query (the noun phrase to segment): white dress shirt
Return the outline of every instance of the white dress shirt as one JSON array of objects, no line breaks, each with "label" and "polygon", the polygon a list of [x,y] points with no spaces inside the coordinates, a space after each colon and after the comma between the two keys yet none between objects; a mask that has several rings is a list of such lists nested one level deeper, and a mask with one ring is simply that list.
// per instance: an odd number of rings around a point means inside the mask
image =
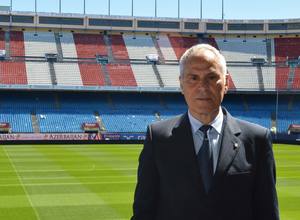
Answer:
[{"label": "white dress shirt", "polygon": [[[220,148],[220,144],[222,128],[224,115],[223,114],[221,107],[220,108],[219,112],[216,118],[209,124],[213,127],[208,132],[207,136],[208,136],[209,143],[212,150],[213,156],[213,160],[214,172],[215,172],[217,164]],[[203,124],[203,123],[199,121],[199,120],[192,116],[192,114],[188,110],[188,115],[191,125],[192,132],[193,136],[195,152],[197,154],[199,151],[202,145],[204,137],[204,135],[199,129]]]}]

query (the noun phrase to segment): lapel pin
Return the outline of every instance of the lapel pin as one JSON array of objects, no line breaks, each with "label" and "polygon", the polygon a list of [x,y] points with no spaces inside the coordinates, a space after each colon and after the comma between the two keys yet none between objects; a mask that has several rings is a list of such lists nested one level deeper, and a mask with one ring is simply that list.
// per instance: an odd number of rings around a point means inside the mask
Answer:
[{"label": "lapel pin", "polygon": [[234,149],[237,149],[239,147],[238,143],[234,143]]}]

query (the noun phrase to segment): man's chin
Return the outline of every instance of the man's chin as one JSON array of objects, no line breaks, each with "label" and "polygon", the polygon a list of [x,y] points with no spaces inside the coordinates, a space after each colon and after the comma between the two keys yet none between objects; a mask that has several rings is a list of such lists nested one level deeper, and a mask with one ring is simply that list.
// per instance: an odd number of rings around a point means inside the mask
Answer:
[{"label": "man's chin", "polygon": [[219,112],[219,107],[217,108],[212,109],[210,108],[204,108],[199,110],[198,108],[197,111],[194,111],[198,114],[201,115],[211,115],[215,114]]}]

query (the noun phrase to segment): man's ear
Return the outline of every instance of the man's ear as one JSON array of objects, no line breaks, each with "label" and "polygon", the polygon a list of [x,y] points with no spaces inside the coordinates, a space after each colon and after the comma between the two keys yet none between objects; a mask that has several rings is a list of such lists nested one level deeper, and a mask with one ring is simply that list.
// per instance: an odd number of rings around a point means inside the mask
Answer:
[{"label": "man's ear", "polygon": [[229,86],[229,75],[230,74],[226,73],[225,78],[225,85],[224,94],[226,94],[228,90]]},{"label": "man's ear", "polygon": [[182,95],[184,95],[184,92],[182,82],[182,77],[180,75],[179,78],[180,87]]}]

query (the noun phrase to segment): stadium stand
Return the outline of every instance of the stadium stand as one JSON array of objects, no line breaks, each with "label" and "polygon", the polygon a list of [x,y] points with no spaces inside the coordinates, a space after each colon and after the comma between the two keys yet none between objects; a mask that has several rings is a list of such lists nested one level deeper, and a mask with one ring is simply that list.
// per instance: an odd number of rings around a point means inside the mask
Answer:
[{"label": "stadium stand", "polygon": [[0,49],[3,50],[5,49],[5,32],[4,31],[0,31]]},{"label": "stadium stand", "polygon": [[23,31],[24,36],[25,52],[25,56],[32,57],[45,57],[45,53],[52,53],[57,54],[57,49],[54,34],[53,32],[29,32],[25,31],[24,33]]},{"label": "stadium stand", "polygon": [[97,54],[103,56],[107,56],[107,49],[104,40],[103,35],[97,34],[88,34],[74,33],[73,38],[74,36],[74,41],[76,46],[77,54],[78,58],[95,58]]},{"label": "stadium stand", "polygon": [[132,69],[130,65],[128,64],[108,64],[107,67],[109,74],[112,87],[113,86],[137,86],[136,78],[135,77],[132,71]]},{"label": "stadium stand", "polygon": [[79,63],[54,63],[54,67],[56,76],[57,84],[67,86],[67,85],[74,86],[82,86],[83,84],[81,78],[80,70],[78,64]]},{"label": "stadium stand", "polygon": [[73,34],[71,33],[67,33],[67,32],[60,35],[60,40],[63,56],[65,58],[77,58],[77,54],[76,47],[74,41]]},{"label": "stadium stand", "polygon": [[166,61],[167,60],[177,60],[177,58],[173,48],[171,44],[167,35],[163,34],[161,34],[157,40],[159,46]]},{"label": "stadium stand", "polygon": [[134,76],[137,83],[137,86],[142,87],[159,87],[159,84],[154,72],[154,71],[151,65],[141,64],[133,64],[131,65],[133,72]]},{"label": "stadium stand", "polygon": [[189,37],[173,36],[169,36],[169,40],[173,48],[178,60],[179,60],[182,55],[186,50],[192,46],[198,44],[200,40],[194,37]]},{"label": "stadium stand", "polygon": [[287,89],[287,82],[289,73],[289,69],[291,68],[288,67],[276,67],[276,89],[281,90]]},{"label": "stadium stand", "polygon": [[9,61],[0,61],[0,83],[2,84],[6,84],[10,85],[15,84],[27,84],[27,80],[25,62],[23,61],[19,61],[15,62]]},{"label": "stadium stand", "polygon": [[178,88],[179,86],[179,75],[180,75],[178,66],[176,65],[157,65],[157,67],[159,71],[161,77],[164,84],[164,87],[173,87]]},{"label": "stadium stand", "polygon": [[292,88],[295,89],[300,89],[300,69],[299,67],[295,69],[295,75],[293,81]]},{"label": "stadium stand", "polygon": [[291,38],[287,37],[285,38],[274,38],[275,44],[275,56],[276,62],[284,62],[288,59],[286,58],[298,58],[300,54],[300,39],[298,38]]},{"label": "stadium stand", "polygon": [[28,85],[52,85],[52,83],[48,65],[48,63],[44,62],[28,62],[30,61],[26,62],[26,68]]},{"label": "stadium stand", "polygon": [[264,66],[262,67],[262,71],[264,86],[265,90],[274,90],[276,87],[276,70],[275,66]]},{"label": "stadium stand", "polygon": [[246,66],[248,67],[242,66],[229,66],[228,69],[235,87],[241,90],[250,89],[258,90],[259,88],[259,86],[257,74],[257,68],[253,66]]},{"label": "stadium stand", "polygon": [[216,40],[218,47],[223,55],[224,55],[228,63],[229,62],[250,62],[252,58],[256,57],[257,58],[263,58],[267,61],[267,57],[266,42],[262,39],[247,39],[246,41],[242,39],[238,38],[229,38],[225,41],[219,38],[216,39]]},{"label": "stadium stand", "polygon": [[[149,34],[125,32],[124,34],[112,33],[108,35],[85,33],[72,33],[65,31],[58,33],[49,32],[11,31],[9,35],[9,59],[0,61],[0,84],[4,86],[20,85],[47,86],[50,92],[29,93],[24,91],[12,93],[5,91],[0,96],[0,122],[9,122],[12,127],[12,132],[19,133],[38,132],[34,129],[33,116],[36,118],[40,133],[57,132],[67,133],[82,132],[82,123],[92,123],[99,122],[98,115],[101,120],[104,132],[145,132],[147,124],[172,117],[187,110],[182,95],[167,92],[179,90],[179,69],[177,61],[186,49],[200,42],[206,42],[221,50],[229,62],[229,91],[235,93],[225,96],[224,104],[232,114],[242,119],[257,123],[269,128],[276,125],[278,132],[286,133],[291,123],[300,124],[299,117],[300,102],[298,96],[291,96],[284,93],[279,95],[278,107],[276,111],[276,98],[275,91],[300,91],[300,69],[297,63],[293,67],[288,66],[287,57],[296,59],[300,54],[300,39],[288,38],[278,38],[272,39],[268,42],[260,38],[248,39],[244,42],[239,38],[227,38],[225,42],[223,38],[201,37],[160,33],[155,38]],[[71,93],[51,91],[52,85],[65,86],[84,86],[88,90],[88,86],[104,86],[103,88],[113,88],[116,92],[81,93],[76,90]],[[146,55],[160,53],[164,56],[163,62],[155,64],[146,62]],[[5,49],[7,45],[7,32],[0,31],[0,49]],[[44,59],[46,53],[62,54],[62,59],[52,61]],[[261,65],[254,65],[250,62],[253,57],[266,59],[267,63]],[[108,57],[108,63],[96,63],[96,55]],[[134,93],[127,93],[122,90],[127,88],[136,89]],[[156,92],[161,89],[159,93],[146,93],[143,89]],[[272,45],[268,51],[268,43]],[[271,92],[267,95],[262,91]],[[141,94],[137,91],[145,92]],[[247,94],[249,92],[256,94]]]},{"label": "stadium stand", "polygon": [[124,60],[129,60],[129,58],[125,43],[123,39],[122,35],[111,35],[110,37],[111,41],[112,51],[114,58]]},{"label": "stadium stand", "polygon": [[158,54],[153,42],[151,36],[147,35],[136,35],[135,33],[133,34],[124,34],[123,37],[128,53],[130,59],[140,59],[144,60],[146,59],[146,55],[151,54]]},{"label": "stadium stand", "polygon": [[23,57],[25,56],[25,52],[24,37],[23,32],[19,31],[11,31],[10,34],[10,56],[18,56]]},{"label": "stadium stand", "polygon": [[[32,113],[36,116],[39,128],[41,133],[54,133],[61,132],[66,133],[83,132],[81,127],[84,122],[96,123],[96,113],[100,117],[103,124],[104,132],[145,132],[147,124],[157,121],[166,119],[182,113],[186,111],[186,105],[182,95],[175,93],[156,94],[146,93],[141,94],[137,93],[96,93],[34,92],[2,92],[0,96],[1,109],[0,122],[7,122],[11,124],[12,131],[16,133],[33,132],[33,122],[31,117]],[[236,117],[270,128],[276,121],[276,96],[271,94],[267,95],[257,94],[229,94],[225,96],[223,104]],[[291,123],[300,124],[299,118],[300,100],[298,96],[283,95],[279,95],[278,100],[278,111],[277,122],[278,132],[287,132],[288,128]]]},{"label": "stadium stand", "polygon": [[79,62],[78,64],[79,66],[82,82],[84,86],[102,86],[105,84],[104,75],[101,68],[101,65],[96,63],[89,63]]}]

